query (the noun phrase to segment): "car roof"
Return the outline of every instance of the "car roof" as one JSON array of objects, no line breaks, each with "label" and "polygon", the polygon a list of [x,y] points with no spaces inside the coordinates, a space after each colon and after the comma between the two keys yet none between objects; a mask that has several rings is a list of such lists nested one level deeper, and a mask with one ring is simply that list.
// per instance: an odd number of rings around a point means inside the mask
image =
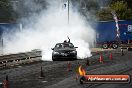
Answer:
[{"label": "car roof", "polygon": [[58,43],[55,45],[60,44],[73,44],[71,43],[65,42],[67,43]]}]

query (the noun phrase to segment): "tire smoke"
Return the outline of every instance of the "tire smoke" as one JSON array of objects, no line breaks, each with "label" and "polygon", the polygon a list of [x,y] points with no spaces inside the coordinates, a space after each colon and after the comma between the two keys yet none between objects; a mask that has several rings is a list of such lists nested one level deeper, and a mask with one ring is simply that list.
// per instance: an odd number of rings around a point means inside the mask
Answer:
[{"label": "tire smoke", "polygon": [[[51,61],[52,59],[52,52],[51,48],[53,48],[54,47],[56,43],[60,43],[67,39],[67,37],[68,35],[71,40],[71,41],[74,45],[75,46],[79,48],[77,48],[78,54],[78,58],[83,58],[92,56],[91,55],[91,53],[89,44],[93,44],[93,43],[95,40],[95,34],[94,30],[88,23],[84,18],[84,17],[80,15],[77,11],[78,10],[73,10],[71,6],[70,7],[70,13],[69,17],[70,17],[69,23],[68,25],[67,16],[67,8],[64,8],[62,7],[63,3],[59,0],[47,0],[48,6],[47,5],[47,10],[42,10],[38,15],[38,13],[34,15],[34,14],[31,16],[29,21],[28,21],[25,19],[26,24],[22,31],[16,32],[12,35],[9,33],[5,33],[4,38],[4,53],[15,53],[29,51],[35,49],[41,49],[43,52],[43,60],[46,60]],[[31,5],[31,1],[29,4],[26,3],[26,5]],[[33,5],[34,9],[35,7],[35,5]],[[28,1],[26,0],[25,0],[25,2]],[[32,8],[32,5],[31,6],[30,8]]]}]

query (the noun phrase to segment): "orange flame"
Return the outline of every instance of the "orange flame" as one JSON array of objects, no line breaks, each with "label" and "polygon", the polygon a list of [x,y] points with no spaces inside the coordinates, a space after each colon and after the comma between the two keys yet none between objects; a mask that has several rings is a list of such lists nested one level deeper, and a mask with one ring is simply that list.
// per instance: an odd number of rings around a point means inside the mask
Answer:
[{"label": "orange flame", "polygon": [[79,66],[79,70],[78,68],[80,76],[85,76],[86,75],[86,71],[81,67],[83,66]]}]

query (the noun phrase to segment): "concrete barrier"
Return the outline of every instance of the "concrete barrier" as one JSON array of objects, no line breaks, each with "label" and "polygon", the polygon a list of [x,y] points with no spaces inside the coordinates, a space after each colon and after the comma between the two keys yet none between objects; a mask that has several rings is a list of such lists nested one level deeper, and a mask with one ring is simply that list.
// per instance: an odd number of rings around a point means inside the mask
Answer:
[{"label": "concrete barrier", "polygon": [[15,54],[5,55],[0,56],[0,68],[7,67],[7,66],[11,66],[23,64],[30,63],[37,61],[41,61],[42,57],[42,51],[40,50],[32,50],[34,51],[19,53]]}]

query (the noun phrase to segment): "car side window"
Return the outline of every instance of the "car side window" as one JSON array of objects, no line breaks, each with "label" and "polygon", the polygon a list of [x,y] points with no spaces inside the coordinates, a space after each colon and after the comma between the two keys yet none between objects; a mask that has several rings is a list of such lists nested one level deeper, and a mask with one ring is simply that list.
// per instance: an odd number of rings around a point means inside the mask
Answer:
[{"label": "car side window", "polygon": [[74,48],[74,45],[73,44],[69,44],[69,45],[70,48]]},{"label": "car side window", "polygon": [[55,46],[58,48],[59,46],[60,45]]}]

